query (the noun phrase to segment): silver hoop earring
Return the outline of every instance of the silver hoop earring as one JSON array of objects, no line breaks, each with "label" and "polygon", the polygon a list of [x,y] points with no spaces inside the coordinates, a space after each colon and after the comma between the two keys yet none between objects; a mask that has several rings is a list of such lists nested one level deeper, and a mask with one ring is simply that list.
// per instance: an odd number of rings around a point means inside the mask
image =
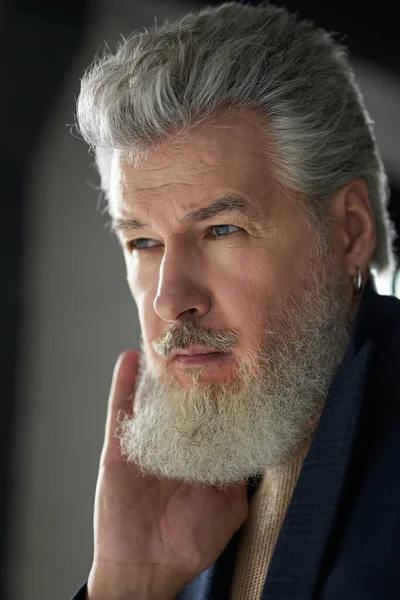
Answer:
[{"label": "silver hoop earring", "polygon": [[354,294],[354,295],[359,296],[361,293],[363,280],[362,282],[362,273],[361,269],[357,266],[357,275],[352,277],[353,282]]}]

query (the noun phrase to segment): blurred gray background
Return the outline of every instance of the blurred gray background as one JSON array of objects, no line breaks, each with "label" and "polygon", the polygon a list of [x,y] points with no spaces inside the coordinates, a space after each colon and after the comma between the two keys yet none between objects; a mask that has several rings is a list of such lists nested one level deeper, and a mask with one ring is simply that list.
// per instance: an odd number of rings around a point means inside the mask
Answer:
[{"label": "blurred gray background", "polygon": [[[108,218],[102,211],[93,159],[84,143],[70,133],[81,76],[106,40],[113,50],[120,35],[162,21],[203,5],[195,0],[148,0],[142,3],[124,0],[109,2],[72,0],[66,5],[43,0],[11,0],[5,3],[4,35],[7,51],[6,113],[2,139],[3,198],[2,205],[3,224],[0,251],[2,271],[1,360],[2,387],[0,452],[0,551],[2,570],[0,596],[2,600],[51,600],[71,597],[87,578],[92,558],[92,518],[94,494],[112,372],[118,355],[123,349],[139,347],[139,330],[136,310],[126,283],[122,252],[106,226]],[[278,2],[330,29],[344,34],[369,109],[376,124],[378,139],[391,182],[392,194],[390,210],[400,232],[400,43],[391,6],[383,0],[367,9],[338,8],[335,2]],[[393,281],[387,278],[378,283],[380,293],[394,294]]]}]

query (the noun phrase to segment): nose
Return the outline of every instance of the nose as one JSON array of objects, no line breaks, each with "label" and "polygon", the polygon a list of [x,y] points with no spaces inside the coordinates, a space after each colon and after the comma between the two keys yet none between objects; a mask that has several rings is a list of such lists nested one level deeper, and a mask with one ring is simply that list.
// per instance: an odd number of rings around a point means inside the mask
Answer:
[{"label": "nose", "polygon": [[160,267],[157,294],[153,303],[153,307],[157,315],[162,319],[169,322],[175,322],[187,316],[196,317],[204,316],[210,309],[210,296],[202,276],[202,270],[198,262],[191,252],[181,250],[171,252],[165,251]]}]

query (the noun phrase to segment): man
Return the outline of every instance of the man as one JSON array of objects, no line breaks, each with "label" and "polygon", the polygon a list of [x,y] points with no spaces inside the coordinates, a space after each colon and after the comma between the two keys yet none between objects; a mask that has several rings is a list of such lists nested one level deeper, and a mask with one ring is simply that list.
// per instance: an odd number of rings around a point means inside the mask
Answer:
[{"label": "man", "polygon": [[393,229],[387,213],[387,182],[370,121],[343,49],[325,32],[270,4],[254,7],[231,3],[184,17],[180,22],[129,37],[114,54],[94,64],[83,78],[77,113],[81,135],[94,148],[112,223],[123,250],[129,286],[137,306],[142,334],[141,354],[128,350],[119,357],[114,374],[95,502],[95,551],[89,579],[74,598],[106,599],[261,600],[345,600],[389,598],[397,590],[400,561],[400,487],[396,470],[400,465],[400,380],[397,366],[400,355],[400,302],[377,295],[370,270],[382,271],[393,266]]}]

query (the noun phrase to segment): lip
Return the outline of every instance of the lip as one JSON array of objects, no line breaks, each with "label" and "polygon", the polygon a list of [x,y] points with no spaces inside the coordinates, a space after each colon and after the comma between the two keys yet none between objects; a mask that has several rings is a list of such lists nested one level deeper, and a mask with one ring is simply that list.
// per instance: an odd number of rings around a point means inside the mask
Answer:
[{"label": "lip", "polygon": [[171,352],[170,358],[181,365],[194,366],[200,366],[223,360],[227,358],[227,354],[217,350],[200,346],[194,346],[184,350],[178,349]]},{"label": "lip", "polygon": [[214,364],[224,362],[227,358],[227,354],[219,352],[210,352],[206,353],[188,355],[178,354],[174,357],[174,362],[179,364],[181,366],[202,366]]},{"label": "lip", "polygon": [[192,346],[187,349],[176,349],[171,352],[170,356],[171,360],[177,356],[186,356],[201,355],[206,354],[217,353],[222,354],[219,350],[202,346]]}]

